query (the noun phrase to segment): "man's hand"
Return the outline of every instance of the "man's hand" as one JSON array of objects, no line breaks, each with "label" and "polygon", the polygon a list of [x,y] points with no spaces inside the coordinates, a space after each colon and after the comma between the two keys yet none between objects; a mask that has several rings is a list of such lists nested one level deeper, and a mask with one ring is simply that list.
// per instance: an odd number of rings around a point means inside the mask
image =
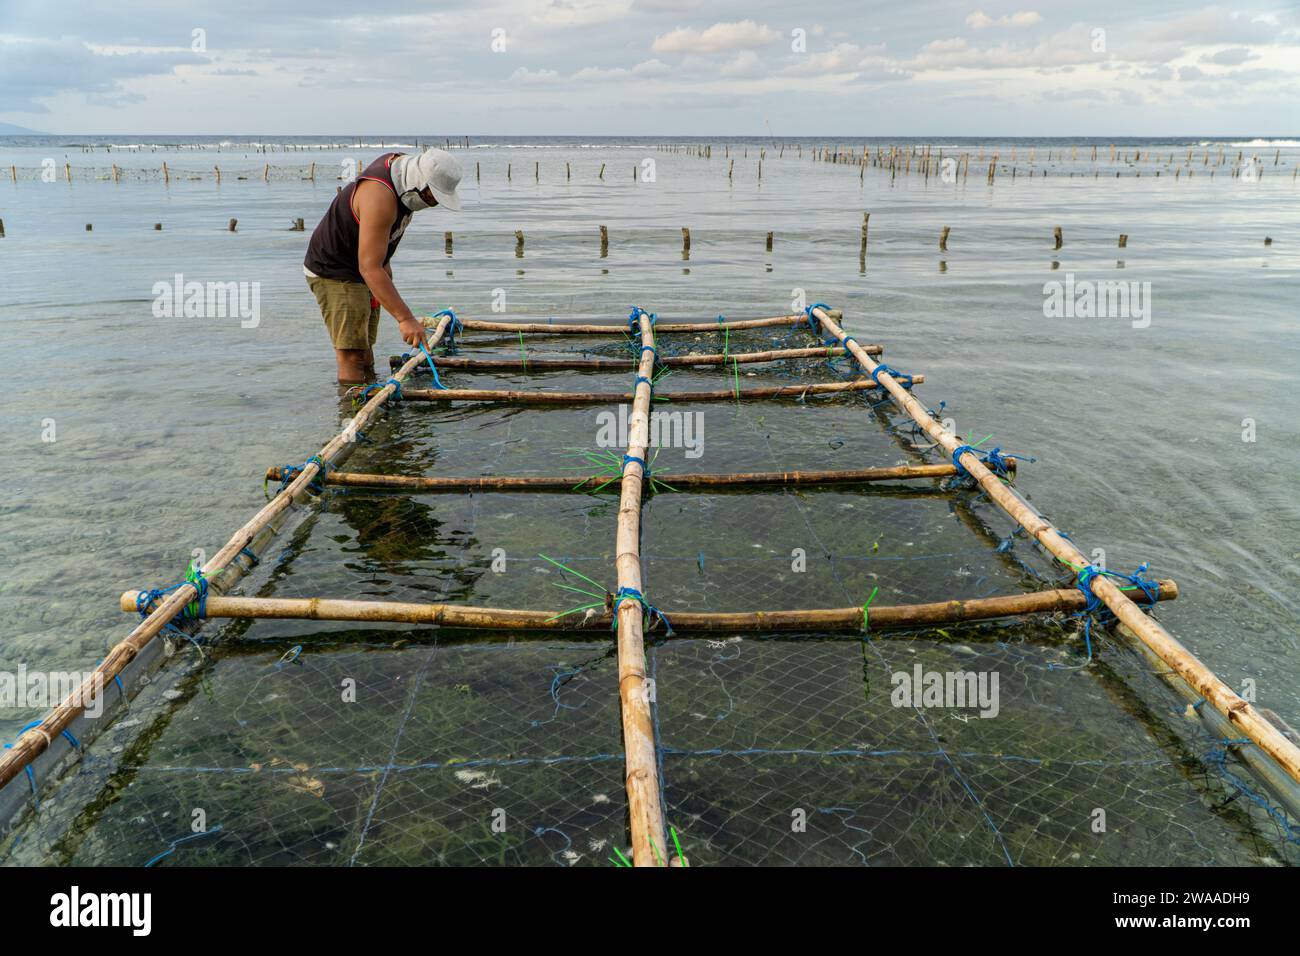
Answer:
[{"label": "man's hand", "polygon": [[413,317],[399,320],[399,331],[404,342],[414,348],[423,345],[427,348],[426,328],[419,320]]}]

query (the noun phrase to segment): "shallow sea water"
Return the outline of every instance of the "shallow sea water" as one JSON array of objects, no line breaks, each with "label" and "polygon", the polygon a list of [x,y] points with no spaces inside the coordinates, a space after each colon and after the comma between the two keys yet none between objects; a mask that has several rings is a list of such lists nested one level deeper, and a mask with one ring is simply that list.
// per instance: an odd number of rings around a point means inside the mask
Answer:
[{"label": "shallow sea water", "polygon": [[[1204,172],[1174,181],[1164,166],[1057,165],[1028,178],[1024,143],[1015,180],[944,182],[812,161],[771,145],[757,184],[758,144],[738,145],[732,184],[720,143],[710,160],[630,144],[465,150],[467,211],[417,215],[394,266],[411,303],[484,318],[504,296],[507,316],[619,318],[633,302],[674,320],[781,314],[798,292],[840,308],[857,340],[884,343],[889,364],[928,376],[918,393],[969,437],[1038,458],[1022,469],[1019,488],[1075,540],[1125,572],[1143,561],[1183,589],[1160,619],[1233,687],[1255,680],[1261,703],[1300,723],[1296,629],[1297,338],[1290,308],[1297,291],[1296,149],[1254,184]],[[307,236],[286,229],[300,215],[311,229],[337,183],[320,172],[378,149],[264,155],[226,150],[69,154],[74,167],[153,169],[166,157],[174,178],[2,183],[0,349],[12,377],[1,411],[13,489],[3,508],[0,668],[86,669],[130,629],[117,594],[176,581],[195,547],[211,553],[261,504],[263,469],[312,455],[350,412],[332,383],[328,342],[298,267]],[[1184,765],[1210,748],[1143,669],[1107,644],[1087,671],[1069,622],[963,633],[874,640],[671,641],[653,648],[666,808],[697,862],[1200,863],[1287,860],[1262,824],[1217,808],[1213,784]],[[225,626],[212,665],[181,653],[127,725],[112,730],[8,854],[9,861],[142,862],[184,832],[190,807],[203,806],[222,834],[185,845],[183,862],[599,862],[625,837],[614,661],[602,643],[527,642],[293,621]],[[875,587],[880,604],[1009,593],[1055,573],[1021,542],[1014,551],[1029,569],[992,550],[1012,529],[988,505],[925,492],[835,491],[749,495],[656,495],[644,508],[646,588],[661,607],[723,610],[860,604]],[[613,559],[614,496],[398,496],[330,492],[248,581],[247,593],[372,597],[563,609],[584,599],[559,590],[543,552],[607,584]],[[597,430],[596,410],[410,406],[388,413],[347,468],[408,474],[577,472]],[[702,457],[663,450],[661,472],[864,466],[916,459],[888,412],[860,399],[702,405]],[[904,717],[888,704],[889,675],[914,663],[1000,672],[1005,720]],[[1151,282],[1152,320],[1045,318],[1044,282],[1065,277]],[[261,320],[155,318],[153,286],[180,272],[187,280],[260,282]],[[739,387],[845,374],[813,362],[742,370]],[[450,385],[536,388],[535,375],[444,374]],[[50,146],[0,145],[0,165],[37,171]],[[351,674],[370,695],[360,712],[330,706],[330,689]],[[544,388],[624,387],[628,377],[554,373]],[[678,371],[663,391],[731,385],[717,371]],[[1110,840],[1091,839],[1087,814],[1101,804],[1125,820]],[[771,345],[779,331],[692,343],[699,351]],[[519,824],[504,841],[483,823],[497,807]],[[6,740],[39,710],[0,711]],[[872,212],[866,266],[857,257],[862,211]],[[402,349],[385,316],[378,356]],[[465,354],[519,347],[466,337]],[[790,831],[794,807],[808,812],[811,836]],[[633,181],[632,168],[653,157],[655,182]],[[609,345],[536,339],[535,350]],[[794,547],[809,551],[808,573],[789,571]],[[317,161],[315,184],[283,171]],[[491,571],[492,549],[504,548],[511,574]],[[305,651],[292,668],[275,663],[295,643]],[[599,257],[598,225],[610,227],[609,257]],[[692,228],[690,260],[681,258],[680,226]]]}]

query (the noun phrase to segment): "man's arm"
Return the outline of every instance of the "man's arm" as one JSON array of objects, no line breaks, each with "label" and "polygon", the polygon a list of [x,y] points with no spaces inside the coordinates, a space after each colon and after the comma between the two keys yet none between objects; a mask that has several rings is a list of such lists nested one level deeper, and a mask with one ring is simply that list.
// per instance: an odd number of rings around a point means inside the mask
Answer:
[{"label": "man's arm", "polygon": [[397,320],[402,338],[407,344],[414,346],[426,341],[425,328],[406,304],[393,283],[390,270],[384,266],[390,232],[397,215],[397,199],[378,183],[363,181],[358,184],[353,197],[353,208],[360,222],[359,233],[358,265],[360,273],[371,293]]}]

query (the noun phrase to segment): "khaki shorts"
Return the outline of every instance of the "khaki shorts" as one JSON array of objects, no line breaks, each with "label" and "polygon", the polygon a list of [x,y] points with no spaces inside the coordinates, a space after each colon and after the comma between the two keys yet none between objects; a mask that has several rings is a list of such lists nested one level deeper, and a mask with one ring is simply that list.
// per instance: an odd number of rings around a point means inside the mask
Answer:
[{"label": "khaki shorts", "polygon": [[376,342],[380,318],[380,309],[374,305],[370,291],[365,284],[319,277],[307,277],[308,284],[317,300],[334,348],[344,350],[370,350]]}]

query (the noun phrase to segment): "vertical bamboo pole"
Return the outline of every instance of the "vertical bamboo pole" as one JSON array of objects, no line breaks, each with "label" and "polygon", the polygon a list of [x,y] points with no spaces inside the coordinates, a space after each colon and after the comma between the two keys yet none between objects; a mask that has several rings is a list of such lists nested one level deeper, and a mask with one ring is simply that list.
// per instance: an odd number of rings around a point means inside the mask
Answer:
[{"label": "vertical bamboo pole", "polygon": [[[643,609],[640,603],[626,598],[618,604],[617,620],[619,685],[626,766],[626,778],[634,866],[653,866],[669,859],[659,792],[656,751],[643,636]],[[618,587],[643,592],[639,546],[644,468],[634,459],[648,460],[650,410],[652,391],[649,381],[654,375],[654,335],[651,317],[643,312],[639,317],[641,348],[634,398],[629,420],[628,457],[624,460],[617,528],[615,561]]]},{"label": "vertical bamboo pole", "polygon": [[[1300,782],[1300,749],[1260,713],[1224,683],[1156,621],[1147,615],[1115,584],[1103,576],[1092,578],[1091,590],[1156,656],[1200,693],[1229,723],[1265,751],[1292,779]],[[958,460],[991,499],[1060,562],[1075,569],[1089,566],[1092,560],[984,465],[975,453],[963,452]],[[879,382],[932,440],[953,455],[963,442],[939,422],[886,371],[878,374]],[[830,334],[848,350],[866,372],[873,373],[878,365],[823,309],[813,308],[813,315]]]}]

